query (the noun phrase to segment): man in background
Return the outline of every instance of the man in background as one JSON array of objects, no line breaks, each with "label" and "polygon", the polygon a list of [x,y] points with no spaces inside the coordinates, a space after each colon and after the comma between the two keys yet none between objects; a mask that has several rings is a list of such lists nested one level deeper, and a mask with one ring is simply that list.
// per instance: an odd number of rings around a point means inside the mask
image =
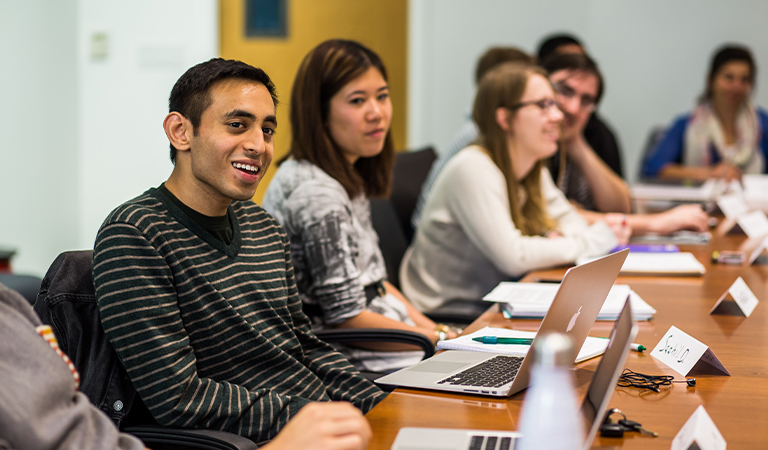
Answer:
[{"label": "man in background", "polygon": [[623,224],[630,227],[634,235],[651,233],[666,234],[683,229],[702,231],[708,230],[707,216],[698,205],[684,205],[660,214],[629,214],[631,209],[629,189],[626,183],[602,158],[595,149],[596,143],[615,142],[607,129],[592,135],[598,138],[591,141],[586,138],[590,121],[596,120],[594,112],[603,94],[603,78],[596,63],[586,54],[573,53],[551,54],[542,62],[542,66],[547,72],[554,88],[558,105],[564,115],[559,149],[550,162],[552,175],[558,186],[577,207],[589,222],[602,219],[614,227]]}]

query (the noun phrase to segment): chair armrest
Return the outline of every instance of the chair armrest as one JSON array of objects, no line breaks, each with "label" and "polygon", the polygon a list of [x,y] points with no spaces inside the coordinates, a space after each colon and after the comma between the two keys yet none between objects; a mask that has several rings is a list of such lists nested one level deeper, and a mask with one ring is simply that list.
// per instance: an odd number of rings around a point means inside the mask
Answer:
[{"label": "chair armrest", "polygon": [[470,324],[487,310],[492,304],[479,300],[453,299],[447,301],[440,306],[431,310],[423,312],[425,316],[438,323],[447,323]]},{"label": "chair armrest", "polygon": [[162,426],[158,425],[143,425],[128,427],[122,430],[138,438],[148,447],[153,449],[165,444],[171,444],[176,448],[204,450],[253,450],[259,448],[254,442],[242,436],[227,432],[215,430],[189,429]]},{"label": "chair armrest", "polygon": [[424,352],[424,358],[431,357],[435,352],[434,344],[425,336],[419,333],[411,331],[380,328],[347,328],[343,329],[327,329],[314,331],[321,340],[331,343],[353,344],[363,342],[390,342],[414,345],[420,347]]}]

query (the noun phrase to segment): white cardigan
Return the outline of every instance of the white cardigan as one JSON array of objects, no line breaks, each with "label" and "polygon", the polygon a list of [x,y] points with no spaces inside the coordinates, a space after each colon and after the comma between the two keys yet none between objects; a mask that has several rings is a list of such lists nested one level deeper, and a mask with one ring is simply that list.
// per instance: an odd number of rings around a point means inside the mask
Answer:
[{"label": "white cardigan", "polygon": [[438,178],[428,200],[413,243],[406,253],[400,269],[401,289],[416,308],[422,311],[437,307],[447,300],[457,298],[479,300],[501,281],[517,278],[532,270],[575,262],[578,258],[605,254],[618,244],[610,226],[601,221],[589,226],[553,182],[547,169],[542,169],[541,186],[549,216],[558,223],[558,230],[564,237],[551,239],[538,236],[524,236],[511,219],[505,176],[479,146],[470,146],[461,151],[449,161]]}]

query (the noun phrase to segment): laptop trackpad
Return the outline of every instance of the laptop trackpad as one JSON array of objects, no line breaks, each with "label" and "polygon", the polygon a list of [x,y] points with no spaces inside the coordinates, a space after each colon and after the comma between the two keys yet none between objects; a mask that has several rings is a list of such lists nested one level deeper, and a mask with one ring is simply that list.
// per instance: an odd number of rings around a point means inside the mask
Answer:
[{"label": "laptop trackpad", "polygon": [[467,366],[467,363],[463,362],[453,362],[431,361],[427,361],[417,365],[408,369],[411,371],[427,372],[438,373],[449,373]]}]

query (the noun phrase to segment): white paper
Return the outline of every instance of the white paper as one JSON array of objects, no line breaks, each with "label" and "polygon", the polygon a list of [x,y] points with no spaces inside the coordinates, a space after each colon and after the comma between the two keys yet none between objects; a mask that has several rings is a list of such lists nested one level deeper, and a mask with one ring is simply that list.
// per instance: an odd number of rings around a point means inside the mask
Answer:
[{"label": "white paper", "polygon": [[703,361],[720,371],[730,375],[722,364],[709,347],[682,331],[674,326],[671,326],[656,346],[651,352],[651,355],[684,377],[701,361]]},{"label": "white paper", "polygon": [[768,235],[768,218],[763,211],[754,211],[752,212],[741,216],[736,220],[739,226],[750,239],[756,239]]},{"label": "white paper", "polygon": [[693,254],[688,252],[670,253],[648,253],[630,252],[625,261],[621,269],[621,274],[634,274],[638,275],[642,274],[695,275],[702,275],[705,271],[704,266],[697,260]]},{"label": "white paper", "polygon": [[726,450],[726,442],[711,418],[706,411],[703,405],[699,405],[672,441],[671,450],[688,450],[695,443],[700,450]]},{"label": "white paper", "polygon": [[730,299],[736,304],[745,317],[749,317],[759,302],[757,298],[749,288],[740,276],[723,295],[717,301],[710,311],[712,315],[722,304]]},{"label": "white paper", "polygon": [[742,181],[744,185],[744,196],[745,200],[751,209],[757,209],[768,213],[768,196],[766,196],[766,192],[768,192],[768,175],[747,174],[742,177]]},{"label": "white paper", "polygon": [[636,184],[631,187],[631,196],[636,199],[665,200],[672,200],[696,202],[710,201],[720,193],[725,192],[727,185],[714,179],[709,179],[700,186],[694,187],[674,185],[652,184]]},{"label": "white paper", "polygon": [[759,244],[756,247],[751,253],[748,260],[748,265],[752,265],[757,259],[768,247],[768,235],[765,239],[761,240]]},{"label": "white paper", "polygon": [[[482,299],[488,301],[506,303],[503,307],[513,317],[544,317],[549,309],[559,288],[560,284],[536,283],[502,282]],[[616,320],[623,309],[627,295],[629,295],[633,313],[633,320],[649,320],[657,311],[647,303],[627,285],[618,284],[613,285],[598,314],[597,320]]]},{"label": "white paper", "polygon": [[757,298],[740,276],[737,279],[729,289],[728,292],[739,307],[744,312],[745,316],[749,317],[759,302]]},{"label": "white paper", "polygon": [[553,301],[561,284],[540,283],[500,282],[490,293],[483,297],[484,301],[505,302],[519,304],[541,305],[546,306],[546,311]]},{"label": "white paper", "polygon": [[731,219],[735,219],[749,212],[749,207],[743,197],[739,194],[734,193],[732,194],[721,195],[717,200],[717,204],[721,211],[722,211],[726,218]]},{"label": "white paper", "polygon": [[[473,341],[472,338],[477,337],[488,336],[522,338],[527,338],[532,339],[536,337],[536,332],[525,331],[491,327],[486,327],[473,333],[449,340],[439,341],[437,345],[438,350],[458,350],[500,353],[518,356],[525,356],[530,349],[531,345],[505,344],[484,344],[480,342]],[[605,338],[593,337],[587,337],[576,359],[577,363],[600,355],[605,352],[609,340]]]}]

